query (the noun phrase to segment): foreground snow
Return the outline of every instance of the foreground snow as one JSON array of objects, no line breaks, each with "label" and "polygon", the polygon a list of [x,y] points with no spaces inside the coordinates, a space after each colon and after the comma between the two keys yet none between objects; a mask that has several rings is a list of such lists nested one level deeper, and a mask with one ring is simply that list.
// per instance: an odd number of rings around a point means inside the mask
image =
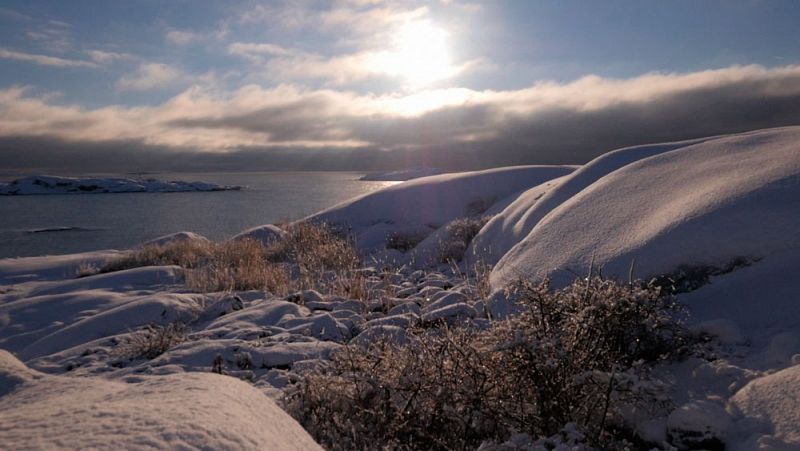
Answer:
[{"label": "foreground snow", "polygon": [[[185,290],[181,268],[169,266],[141,268],[76,279],[76,274],[120,255],[115,250],[64,256],[0,260],[0,346],[24,362],[2,353],[0,376],[0,441],[11,444],[37,436],[43,428],[54,431],[40,446],[89,446],[106,433],[85,421],[92,406],[113,432],[125,414],[133,418],[132,433],[104,439],[128,447],[147,442],[162,447],[192,446],[205,439],[211,448],[304,446],[306,437],[265,398],[278,398],[286,386],[316,368],[345,343],[367,344],[379,336],[402,342],[408,326],[463,322],[482,328],[514,308],[500,289],[514,277],[551,277],[558,285],[599,267],[606,276],[627,279],[632,263],[635,277],[695,274],[697,284],[678,298],[688,306],[692,330],[713,337],[708,353],[654,370],[671,388],[675,409],[663,418],[632,417],[632,426],[646,441],[688,447],[699,443],[724,443],[728,449],[798,449],[800,442],[797,395],[800,391],[800,293],[795,282],[800,266],[800,126],[683,142],[633,147],[611,152],[581,167],[517,167],[420,178],[357,198],[309,217],[348,229],[365,255],[388,254],[402,267],[391,273],[378,266],[363,269],[370,298],[364,301],[306,291],[284,298],[260,292],[198,294]],[[483,300],[455,268],[415,268],[447,236],[447,225],[464,216],[492,216],[473,241],[463,267],[479,262],[497,263],[490,277],[496,293]],[[127,358],[118,351],[132,333],[150,324],[165,325],[178,321],[189,325],[187,339],[153,359]],[[248,230],[231,239],[280,240],[284,231],[269,225]],[[385,249],[392,236],[416,237],[411,250]],[[155,243],[204,238],[184,232],[156,239]],[[181,416],[187,400],[198,398],[196,417]],[[73,402],[69,409],[47,411],[42,406],[60,406]],[[271,420],[289,433],[263,425]],[[232,377],[209,375],[213,368]],[[137,427],[150,424],[150,435]]]},{"label": "foreground snow", "polygon": [[154,179],[102,178],[76,178],[39,175],[35,175],[0,184],[0,195],[30,195],[53,194],[88,194],[111,193],[152,192],[181,192],[204,191],[238,190],[242,187],[234,186],[226,186],[203,182],[171,181],[167,182]]},{"label": "foreground snow", "polygon": [[249,384],[236,379],[212,374],[196,373],[161,376],[133,376],[117,380],[77,378],[47,375],[30,369],[6,351],[0,350],[0,436],[5,449],[243,449],[306,450],[321,449],[302,428],[270,399]]}]

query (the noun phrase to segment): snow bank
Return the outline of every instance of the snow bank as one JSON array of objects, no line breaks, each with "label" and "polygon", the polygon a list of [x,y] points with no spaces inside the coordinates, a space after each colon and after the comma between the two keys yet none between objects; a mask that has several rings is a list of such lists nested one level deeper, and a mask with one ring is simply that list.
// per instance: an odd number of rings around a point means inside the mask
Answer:
[{"label": "snow bank", "polygon": [[302,428],[270,399],[251,385],[233,378],[206,373],[132,377],[126,382],[94,378],[75,378],[63,376],[47,376],[30,370],[8,353],[0,350],[0,442],[10,449],[177,449],[244,449],[317,450],[321,449]]},{"label": "snow bank", "polygon": [[217,185],[212,183],[200,182],[171,181],[167,182],[151,179],[140,180],[123,178],[75,178],[40,175],[36,175],[17,179],[8,183],[0,183],[0,195],[71,194],[124,193],[137,192],[174,192],[207,191],[238,190],[242,187]]},{"label": "snow bank", "polygon": [[486,211],[496,202],[513,193],[542,183],[570,172],[572,167],[548,166],[521,166],[425,177],[398,184],[345,202],[306,218],[307,220],[322,221],[350,228],[355,235],[358,245],[363,248],[382,248],[388,236],[395,233],[414,233],[424,237],[448,222],[460,217],[480,215]]},{"label": "snow bank", "polygon": [[418,178],[442,174],[443,171],[433,168],[411,168],[413,169],[408,169],[392,171],[372,173],[363,176],[358,180],[365,181],[405,181]]},{"label": "snow bank", "polygon": [[[702,327],[709,324],[716,325],[708,330],[715,335],[740,336],[738,340],[729,340],[749,343],[756,352],[746,365],[755,368],[769,368],[790,363],[794,354],[800,354],[800,299],[797,286],[797,276],[800,272],[800,253],[788,251],[764,259],[748,267],[712,279],[710,283],[693,292],[681,295],[680,300],[689,307],[692,321]],[[720,326],[733,331],[720,330]]]},{"label": "snow bank", "polygon": [[679,265],[702,265],[723,266],[736,257],[759,258],[786,249],[800,246],[800,154],[800,127],[788,127],[717,138],[685,146],[633,162],[599,179],[554,209],[536,225],[530,233],[500,260],[491,275],[492,286],[497,289],[520,275],[538,277],[551,276],[557,285],[571,280],[577,274],[586,274],[592,261],[608,277],[626,277],[631,264],[635,259],[637,277],[673,272]]},{"label": "snow bank", "polygon": [[751,421],[740,422],[738,434],[742,435],[752,431],[753,435],[741,443],[746,446],[735,447],[735,449],[754,449],[760,445],[766,445],[759,449],[797,449],[800,445],[800,368],[800,364],[773,374],[759,378],[751,382],[734,395],[732,403],[741,415]]},{"label": "snow bank", "polygon": [[81,268],[96,267],[101,267],[107,262],[122,255],[122,252],[114,250],[105,250],[84,253],[55,256],[46,256],[0,259],[0,285],[16,284],[20,283],[62,279],[77,275]]}]

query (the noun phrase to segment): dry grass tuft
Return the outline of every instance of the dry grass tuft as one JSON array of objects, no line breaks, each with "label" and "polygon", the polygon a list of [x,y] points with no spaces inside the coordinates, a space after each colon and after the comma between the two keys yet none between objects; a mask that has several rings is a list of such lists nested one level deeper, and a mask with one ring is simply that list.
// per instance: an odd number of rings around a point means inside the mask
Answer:
[{"label": "dry grass tuft", "polygon": [[129,360],[146,359],[150,360],[162,354],[170,349],[174,346],[186,340],[189,328],[181,322],[174,322],[163,326],[159,325],[149,325],[142,329],[132,333],[120,342],[115,349],[115,354],[120,358]]},{"label": "dry grass tuft", "polygon": [[355,272],[360,260],[351,240],[337,234],[325,224],[298,223],[285,228],[287,234],[280,240],[264,245],[260,241],[247,239],[217,243],[204,241],[186,240],[159,245],[146,246],[107,264],[99,272],[109,272],[145,266],[162,265],[178,265],[185,269],[185,283],[189,288],[203,292],[262,290],[281,295],[295,290],[312,288],[327,292],[355,297],[366,296],[364,279]]}]

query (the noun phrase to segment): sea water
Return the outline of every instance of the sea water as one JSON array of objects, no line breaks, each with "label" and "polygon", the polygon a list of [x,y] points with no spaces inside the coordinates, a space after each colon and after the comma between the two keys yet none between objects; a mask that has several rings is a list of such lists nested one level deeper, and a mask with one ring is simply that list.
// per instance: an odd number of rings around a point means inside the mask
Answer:
[{"label": "sea water", "polygon": [[248,228],[264,224],[298,219],[346,200],[391,185],[396,182],[375,182],[358,180],[364,173],[346,172],[253,172],[247,173],[191,173],[146,175],[161,180],[205,181],[223,185],[236,185],[244,187],[239,191],[163,193],[79,194],[57,195],[0,196],[0,258],[72,253],[103,249],[125,249],[147,240],[178,231],[193,231],[214,240],[224,239]]}]

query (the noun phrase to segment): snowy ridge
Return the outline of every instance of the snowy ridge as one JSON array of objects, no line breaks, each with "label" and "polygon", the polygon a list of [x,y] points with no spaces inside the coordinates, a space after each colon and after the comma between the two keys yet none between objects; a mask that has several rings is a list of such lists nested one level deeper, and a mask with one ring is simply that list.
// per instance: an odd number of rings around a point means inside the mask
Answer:
[{"label": "snowy ridge", "polygon": [[39,175],[35,175],[0,184],[0,195],[30,195],[53,194],[90,194],[113,193],[152,192],[181,192],[238,190],[242,187],[234,186],[226,186],[203,182],[195,182],[173,181],[166,182],[153,179],[101,178],[76,178]]},{"label": "snowy ridge", "polygon": [[433,168],[415,168],[411,169],[408,169],[392,171],[372,173],[363,176],[358,180],[367,181],[405,181],[417,178],[442,174],[443,171]]}]

